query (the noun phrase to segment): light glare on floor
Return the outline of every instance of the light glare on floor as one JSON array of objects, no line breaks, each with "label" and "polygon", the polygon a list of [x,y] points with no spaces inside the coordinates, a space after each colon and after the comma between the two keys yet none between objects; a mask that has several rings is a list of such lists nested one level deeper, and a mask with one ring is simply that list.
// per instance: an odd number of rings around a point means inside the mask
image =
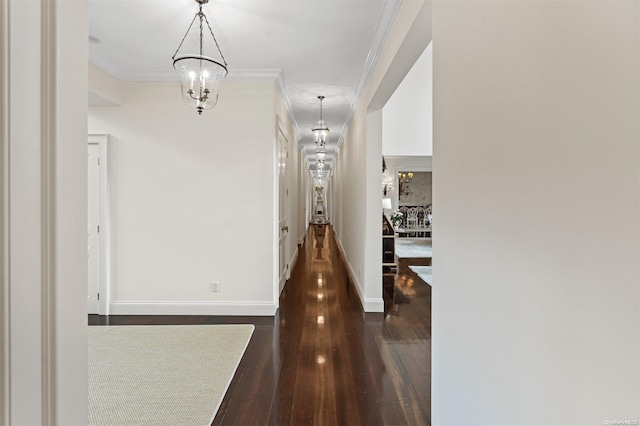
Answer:
[{"label": "light glare on floor", "polygon": [[323,355],[319,355],[318,357],[317,355],[317,363],[322,365],[323,364],[327,361],[326,360],[324,356]]},{"label": "light glare on floor", "polygon": [[324,316],[321,315],[317,317],[317,323],[320,324],[324,324]]}]

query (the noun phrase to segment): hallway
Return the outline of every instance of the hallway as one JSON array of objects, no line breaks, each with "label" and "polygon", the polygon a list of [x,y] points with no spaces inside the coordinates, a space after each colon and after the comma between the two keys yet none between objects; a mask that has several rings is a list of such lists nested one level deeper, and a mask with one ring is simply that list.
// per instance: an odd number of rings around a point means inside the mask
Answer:
[{"label": "hallway", "polygon": [[415,276],[404,263],[400,263],[398,276],[385,276],[385,314],[363,314],[358,297],[349,279],[330,227],[317,225],[310,228],[291,277],[280,298],[280,309],[276,317],[142,316],[90,317],[90,324],[187,324],[252,323],[257,327],[214,421],[213,425],[407,425],[430,424],[431,352],[431,288]]}]

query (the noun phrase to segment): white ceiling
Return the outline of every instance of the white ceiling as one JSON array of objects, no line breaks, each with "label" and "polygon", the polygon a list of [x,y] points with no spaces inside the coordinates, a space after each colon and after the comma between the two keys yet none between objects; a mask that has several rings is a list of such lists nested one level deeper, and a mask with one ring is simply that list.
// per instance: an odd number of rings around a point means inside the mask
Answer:
[{"label": "white ceiling", "polygon": [[[311,170],[315,171],[315,146],[310,129],[320,117],[318,95],[324,95],[324,118],[331,130],[327,150],[326,172],[330,167],[343,131],[362,88],[367,79],[399,6],[401,0],[211,0],[203,9],[212,27],[229,67],[228,80],[278,80],[298,133],[299,142]],[[89,60],[123,81],[178,81],[171,59],[198,8],[195,0],[90,0],[90,34],[102,40],[99,44],[90,44]],[[194,51],[197,44],[196,37],[189,37],[180,52]],[[210,40],[205,37],[205,54],[218,57]]]}]

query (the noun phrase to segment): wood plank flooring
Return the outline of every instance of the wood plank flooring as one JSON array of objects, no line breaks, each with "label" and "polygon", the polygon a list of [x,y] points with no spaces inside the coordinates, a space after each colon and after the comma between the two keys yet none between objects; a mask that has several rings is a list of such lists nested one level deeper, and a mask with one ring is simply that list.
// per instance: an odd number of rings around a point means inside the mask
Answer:
[{"label": "wood plank flooring", "polygon": [[408,268],[408,264],[430,264],[430,259],[400,261],[397,274],[384,275],[385,314],[364,314],[336,244],[330,227],[318,228],[310,227],[308,238],[300,250],[299,258],[281,297],[279,313],[274,317],[160,316],[89,316],[89,325],[254,323],[256,328],[243,358],[212,425],[430,425],[431,373],[431,287],[421,280]]}]

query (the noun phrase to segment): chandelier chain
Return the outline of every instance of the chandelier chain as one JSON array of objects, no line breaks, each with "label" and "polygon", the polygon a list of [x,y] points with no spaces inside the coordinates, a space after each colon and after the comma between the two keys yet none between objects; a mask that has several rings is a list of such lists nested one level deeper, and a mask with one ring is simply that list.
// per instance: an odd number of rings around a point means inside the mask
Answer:
[{"label": "chandelier chain", "polygon": [[210,25],[206,16],[205,14],[204,17],[204,18],[209,29],[216,46],[221,57],[226,68],[228,65],[220,48],[217,40]]},{"label": "chandelier chain", "polygon": [[198,15],[199,17],[199,27],[200,33],[199,31],[200,36],[199,40],[200,52],[199,50],[200,56],[203,56],[203,19],[202,4],[200,4],[199,9]]},{"label": "chandelier chain", "polygon": [[218,51],[221,57],[224,64],[225,68],[229,66],[222,52],[216,37],[206,16],[202,10],[202,3],[199,6],[199,11],[195,15],[178,47],[172,57],[173,61],[175,58],[187,37],[196,19],[199,18],[200,30],[200,56],[203,56],[203,18],[206,23]]},{"label": "chandelier chain", "polygon": [[196,13],[184,36],[177,49],[172,57],[173,60],[175,60],[175,57],[182,46],[190,31],[195,21],[198,16],[198,14]]}]

